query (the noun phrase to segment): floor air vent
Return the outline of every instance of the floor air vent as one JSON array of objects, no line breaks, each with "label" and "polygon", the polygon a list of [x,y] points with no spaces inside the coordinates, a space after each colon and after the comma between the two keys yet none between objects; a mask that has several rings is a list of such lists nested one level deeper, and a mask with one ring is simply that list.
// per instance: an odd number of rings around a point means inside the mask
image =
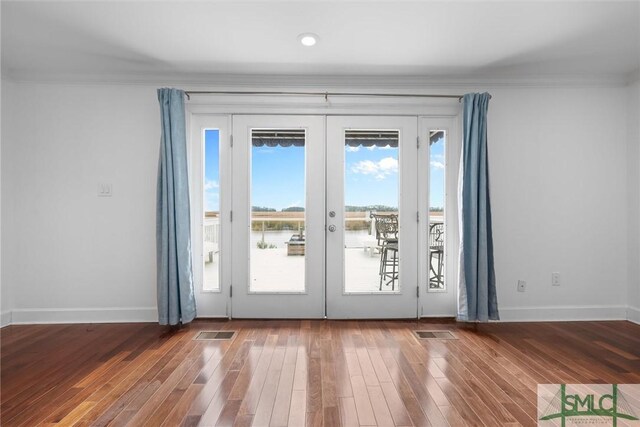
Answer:
[{"label": "floor air vent", "polygon": [[195,336],[194,340],[229,340],[233,338],[235,331],[201,331]]},{"label": "floor air vent", "polygon": [[414,331],[416,335],[419,339],[446,339],[444,340],[458,339],[450,331],[440,330],[429,330],[427,331]]}]

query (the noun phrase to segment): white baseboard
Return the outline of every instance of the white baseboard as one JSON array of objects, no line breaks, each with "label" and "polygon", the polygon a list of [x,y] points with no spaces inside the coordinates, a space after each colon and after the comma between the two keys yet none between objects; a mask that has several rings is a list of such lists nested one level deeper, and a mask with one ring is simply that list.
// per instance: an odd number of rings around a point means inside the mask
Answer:
[{"label": "white baseboard", "polygon": [[157,307],[140,307],[122,308],[118,307],[116,308],[70,309],[15,309],[10,314],[10,323],[14,325],[21,324],[46,324],[69,323],[125,323],[154,322],[158,322]]},{"label": "white baseboard", "polygon": [[640,324],[640,308],[633,307],[629,306],[628,308],[627,306],[627,320],[634,323],[639,324]]},{"label": "white baseboard", "polygon": [[543,307],[503,307],[499,308],[500,318],[502,322],[516,322],[525,321],[529,322],[546,321],[586,321],[609,320],[627,320],[628,316],[628,310],[627,306],[557,306],[555,307],[545,306]]},{"label": "white baseboard", "polygon": [[[157,311],[156,307],[106,308],[84,309],[18,309],[0,313],[0,328],[12,324],[45,324],[68,323],[122,323],[157,322]],[[628,320],[635,323],[640,324],[640,309],[634,307],[618,306],[568,306],[550,307],[499,307],[501,322],[568,321],[607,320]]]},{"label": "white baseboard", "polygon": [[455,313],[451,314],[452,313],[447,313],[445,314],[434,314],[424,315],[420,316],[420,318],[425,319],[433,319],[452,318],[456,318],[456,314]]},{"label": "white baseboard", "polygon": [[0,312],[0,328],[7,326],[11,324],[12,324],[12,312],[10,311]]}]

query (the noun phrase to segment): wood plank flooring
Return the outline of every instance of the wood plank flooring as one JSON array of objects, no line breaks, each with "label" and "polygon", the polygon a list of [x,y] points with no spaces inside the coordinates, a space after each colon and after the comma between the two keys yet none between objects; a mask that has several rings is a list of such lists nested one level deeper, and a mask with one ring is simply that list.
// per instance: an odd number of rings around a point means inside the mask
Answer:
[{"label": "wood plank flooring", "polygon": [[[478,325],[416,321],[233,321],[197,321],[180,331],[152,324],[109,324],[12,326],[1,329],[1,425],[6,426],[70,425],[79,426],[364,426],[535,426],[537,383],[640,383],[640,326],[627,322],[517,323]],[[199,330],[236,330],[235,339],[228,341],[197,341],[193,339]],[[451,330],[458,340],[417,340],[413,330]]]}]

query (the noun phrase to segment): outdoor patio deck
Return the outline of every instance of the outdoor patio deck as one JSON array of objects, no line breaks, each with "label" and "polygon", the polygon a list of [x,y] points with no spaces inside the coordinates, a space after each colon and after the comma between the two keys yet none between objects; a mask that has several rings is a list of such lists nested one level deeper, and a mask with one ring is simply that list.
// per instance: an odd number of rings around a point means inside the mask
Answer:
[{"label": "outdoor patio deck", "polygon": [[[283,248],[261,249],[252,249],[251,254],[253,265],[252,276],[255,280],[252,286],[252,291],[263,292],[304,292],[304,256],[287,256],[287,248]],[[379,279],[378,270],[380,263],[379,255],[371,256],[362,248],[346,248],[345,253],[346,270],[345,277],[350,292],[379,292]],[[218,277],[217,272],[218,258],[216,254],[212,263],[205,263],[205,278],[208,279],[207,287],[217,288]],[[383,291],[389,291],[390,287],[383,287]]]},{"label": "outdoor patio deck", "polygon": [[[304,256],[288,256],[286,243],[295,232],[294,230],[264,231],[265,223],[269,221],[277,222],[286,220],[296,225],[295,230],[299,230],[304,223],[304,217],[300,212],[253,213],[253,215],[261,218],[252,220],[262,226],[252,231],[250,244],[251,250],[252,270],[251,275],[253,279],[252,292],[304,292]],[[370,255],[370,245],[375,245],[375,231],[371,224],[369,229],[346,230],[345,237],[345,278],[349,292],[379,292],[380,280],[379,272],[380,260],[379,254]],[[218,272],[219,254],[214,252],[211,261],[204,264],[205,289],[218,289]],[[205,221],[205,240],[215,243],[219,242],[219,223],[217,217],[208,217]],[[367,221],[369,214],[364,212],[348,212],[348,221]],[[431,212],[432,220],[436,223],[443,221],[441,212]],[[267,248],[259,249],[256,244],[261,241],[266,243]],[[434,270],[437,270],[437,262],[434,258],[433,263]],[[383,292],[388,292],[391,288],[383,286]]]}]

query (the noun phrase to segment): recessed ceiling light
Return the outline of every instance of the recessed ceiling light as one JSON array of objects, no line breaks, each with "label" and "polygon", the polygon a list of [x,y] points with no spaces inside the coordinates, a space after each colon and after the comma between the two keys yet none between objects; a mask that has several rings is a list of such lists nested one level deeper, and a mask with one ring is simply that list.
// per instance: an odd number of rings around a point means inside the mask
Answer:
[{"label": "recessed ceiling light", "polygon": [[318,35],[311,33],[303,33],[298,36],[298,39],[302,45],[309,47],[314,46],[317,42],[319,39]]}]

